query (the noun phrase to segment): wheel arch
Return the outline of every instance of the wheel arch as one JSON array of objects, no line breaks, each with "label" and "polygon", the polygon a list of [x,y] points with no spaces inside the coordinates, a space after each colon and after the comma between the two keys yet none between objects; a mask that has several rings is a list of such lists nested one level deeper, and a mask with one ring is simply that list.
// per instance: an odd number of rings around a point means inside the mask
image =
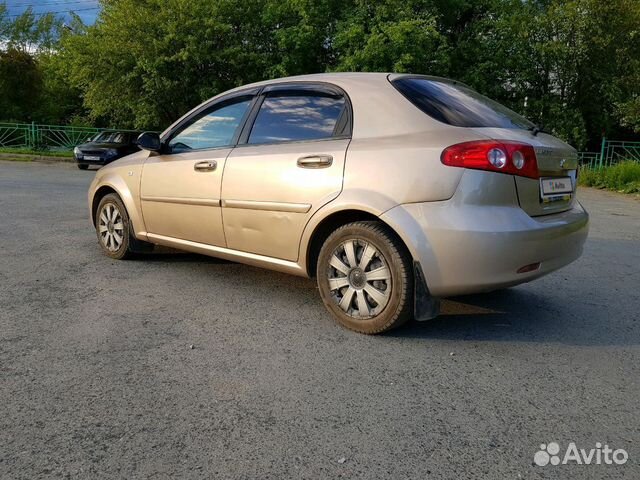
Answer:
[{"label": "wheel arch", "polygon": [[120,196],[116,190],[112,187],[108,185],[103,185],[97,189],[92,198],[91,209],[91,219],[95,228],[96,222],[97,210],[101,200],[108,194],[114,193]]},{"label": "wheel arch", "polygon": [[318,222],[310,235],[305,256],[301,263],[304,267],[309,277],[314,277],[316,273],[317,262],[322,245],[331,233],[342,225],[358,221],[376,221],[382,224],[395,239],[411,260],[413,267],[414,285],[413,300],[413,313],[415,320],[424,321],[437,317],[440,310],[440,300],[432,297],[420,261],[421,256],[417,252],[415,243],[410,243],[416,241],[416,236],[421,237],[417,240],[418,246],[424,242],[428,243],[426,236],[422,230],[416,231],[415,225],[410,222],[397,221],[394,215],[387,216],[385,219],[381,218],[385,214],[377,215],[364,209],[352,208],[347,208],[343,210],[334,211]]},{"label": "wheel arch", "polygon": [[146,235],[145,226],[140,208],[135,199],[136,193],[132,192],[127,182],[117,175],[111,174],[107,177],[101,178],[99,184],[94,187],[94,192],[91,198],[90,204],[91,208],[91,219],[95,228],[96,215],[98,206],[103,197],[111,193],[114,193],[119,196],[125,207],[130,221],[133,227],[133,233],[135,237],[141,240],[147,240]]},{"label": "wheel arch", "polygon": [[376,221],[384,225],[398,240],[409,256],[413,257],[411,251],[401,236],[393,227],[383,220],[377,215],[364,209],[354,208],[346,208],[346,209],[335,211],[323,218],[315,227],[309,237],[309,240],[306,245],[306,253],[303,260],[305,268],[309,277],[315,277],[318,258],[322,246],[331,233],[343,225],[358,221]]}]

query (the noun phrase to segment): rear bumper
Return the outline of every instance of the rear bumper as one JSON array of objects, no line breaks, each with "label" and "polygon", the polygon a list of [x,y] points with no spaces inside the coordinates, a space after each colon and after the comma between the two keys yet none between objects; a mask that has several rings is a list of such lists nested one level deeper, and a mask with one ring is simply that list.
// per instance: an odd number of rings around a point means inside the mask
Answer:
[{"label": "rear bumper", "polygon": [[[437,297],[442,297],[490,291],[531,281],[571,263],[581,255],[588,232],[589,215],[577,201],[569,211],[542,217],[531,217],[518,206],[503,206],[471,205],[452,201],[400,205],[386,212],[381,218],[398,231],[410,250],[415,260],[422,265],[430,293]],[[526,273],[516,273],[519,268],[538,262],[540,266],[537,270]]]}]

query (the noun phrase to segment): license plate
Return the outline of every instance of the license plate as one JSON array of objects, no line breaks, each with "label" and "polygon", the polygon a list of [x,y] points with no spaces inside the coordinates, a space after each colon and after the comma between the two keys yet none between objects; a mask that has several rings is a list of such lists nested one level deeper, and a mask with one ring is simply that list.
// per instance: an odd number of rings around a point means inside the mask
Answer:
[{"label": "license plate", "polygon": [[84,160],[91,161],[99,161],[102,159],[98,156],[91,156],[85,155],[84,158]]},{"label": "license plate", "polygon": [[540,179],[540,189],[543,198],[555,197],[556,196],[570,195],[573,191],[573,184],[571,176],[565,177],[543,178]]}]

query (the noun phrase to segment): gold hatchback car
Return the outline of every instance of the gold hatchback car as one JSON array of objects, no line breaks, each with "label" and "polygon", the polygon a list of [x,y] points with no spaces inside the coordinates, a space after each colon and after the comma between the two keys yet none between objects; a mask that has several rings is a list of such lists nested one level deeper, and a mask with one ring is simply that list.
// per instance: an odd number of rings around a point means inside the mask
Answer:
[{"label": "gold hatchback car", "polygon": [[410,319],[427,320],[439,314],[439,298],[503,288],[531,281],[578,259],[588,232],[588,215],[576,199],[577,152],[571,146],[545,133],[525,118],[456,81],[426,76],[374,73],[338,73],[300,76],[257,83],[226,92],[196,107],[161,134],[144,133],[137,139],[142,150],[106,166],[97,173],[89,191],[90,213],[101,247],[108,256],[119,259],[162,245],[317,279],[321,299],[338,322],[355,331],[371,334],[395,328]]}]

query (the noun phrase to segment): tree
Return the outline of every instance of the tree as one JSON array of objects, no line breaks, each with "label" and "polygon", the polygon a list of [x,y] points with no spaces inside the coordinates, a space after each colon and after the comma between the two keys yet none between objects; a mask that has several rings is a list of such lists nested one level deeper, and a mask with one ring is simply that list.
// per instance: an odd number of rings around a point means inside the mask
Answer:
[{"label": "tree", "polygon": [[71,85],[69,81],[69,68],[58,53],[38,55],[37,61],[42,80],[40,93],[37,106],[34,111],[34,117],[38,122],[46,124],[66,124],[91,125],[87,118],[87,112],[83,106],[82,93],[79,89]]},{"label": "tree", "polygon": [[577,93],[578,101],[588,127],[588,135],[593,138],[603,134],[608,136],[625,134],[620,125],[630,127],[640,133],[640,118],[638,110],[638,97],[640,93],[640,3],[636,0],[610,0],[606,2],[595,0],[583,0],[578,2],[585,19],[584,43],[586,52],[578,72]]},{"label": "tree", "polygon": [[260,24],[264,1],[247,2],[236,0],[222,0],[214,3],[207,0],[148,0],[142,1],[122,0],[105,4],[99,21],[82,35],[70,35],[63,38],[63,56],[70,66],[71,81],[84,92],[84,101],[94,119],[102,119],[121,126],[145,128],[162,128],[205,99],[223,90],[248,82],[264,78],[264,74],[273,63],[274,49],[266,39],[271,33]]},{"label": "tree", "polygon": [[272,65],[266,67],[265,78],[272,78],[299,74],[324,72],[331,66],[335,65],[335,52],[332,45],[341,16],[350,9],[351,2],[346,0],[291,0],[287,1],[266,1],[261,22],[262,27],[268,30],[267,35],[260,40],[271,49]]},{"label": "tree", "polygon": [[625,135],[622,122],[633,126],[633,91],[638,92],[638,83],[632,79],[639,73],[640,45],[638,2],[631,0],[612,0],[604,3],[598,0],[534,1],[524,2],[515,0],[499,2],[476,17],[458,38],[452,74],[492,97],[544,125],[555,134],[582,148],[588,145],[594,149],[602,135]]},{"label": "tree", "polygon": [[34,59],[30,54],[15,48],[11,47],[4,51],[0,51],[0,116],[5,120],[15,120],[30,121],[38,107],[38,102],[42,86],[42,76]]},{"label": "tree", "polygon": [[35,15],[30,8],[13,20],[8,17],[5,5],[0,3],[0,120],[65,123],[82,111],[80,93],[69,85],[64,68],[56,51],[57,43],[63,30],[61,19],[57,18],[52,14]]},{"label": "tree", "polygon": [[445,38],[439,33],[435,9],[430,2],[418,0],[388,0],[373,2],[358,0],[347,12],[344,19],[339,23],[335,37],[332,43],[337,60],[335,70],[360,71],[384,71],[441,74],[445,74],[448,69],[448,48]]},{"label": "tree", "polygon": [[61,19],[57,17],[53,13],[39,14],[34,14],[32,7],[28,7],[25,12],[11,20],[8,16],[5,4],[0,4],[0,41],[9,48],[14,49],[33,54],[51,50],[56,43],[63,28],[63,23]]}]

